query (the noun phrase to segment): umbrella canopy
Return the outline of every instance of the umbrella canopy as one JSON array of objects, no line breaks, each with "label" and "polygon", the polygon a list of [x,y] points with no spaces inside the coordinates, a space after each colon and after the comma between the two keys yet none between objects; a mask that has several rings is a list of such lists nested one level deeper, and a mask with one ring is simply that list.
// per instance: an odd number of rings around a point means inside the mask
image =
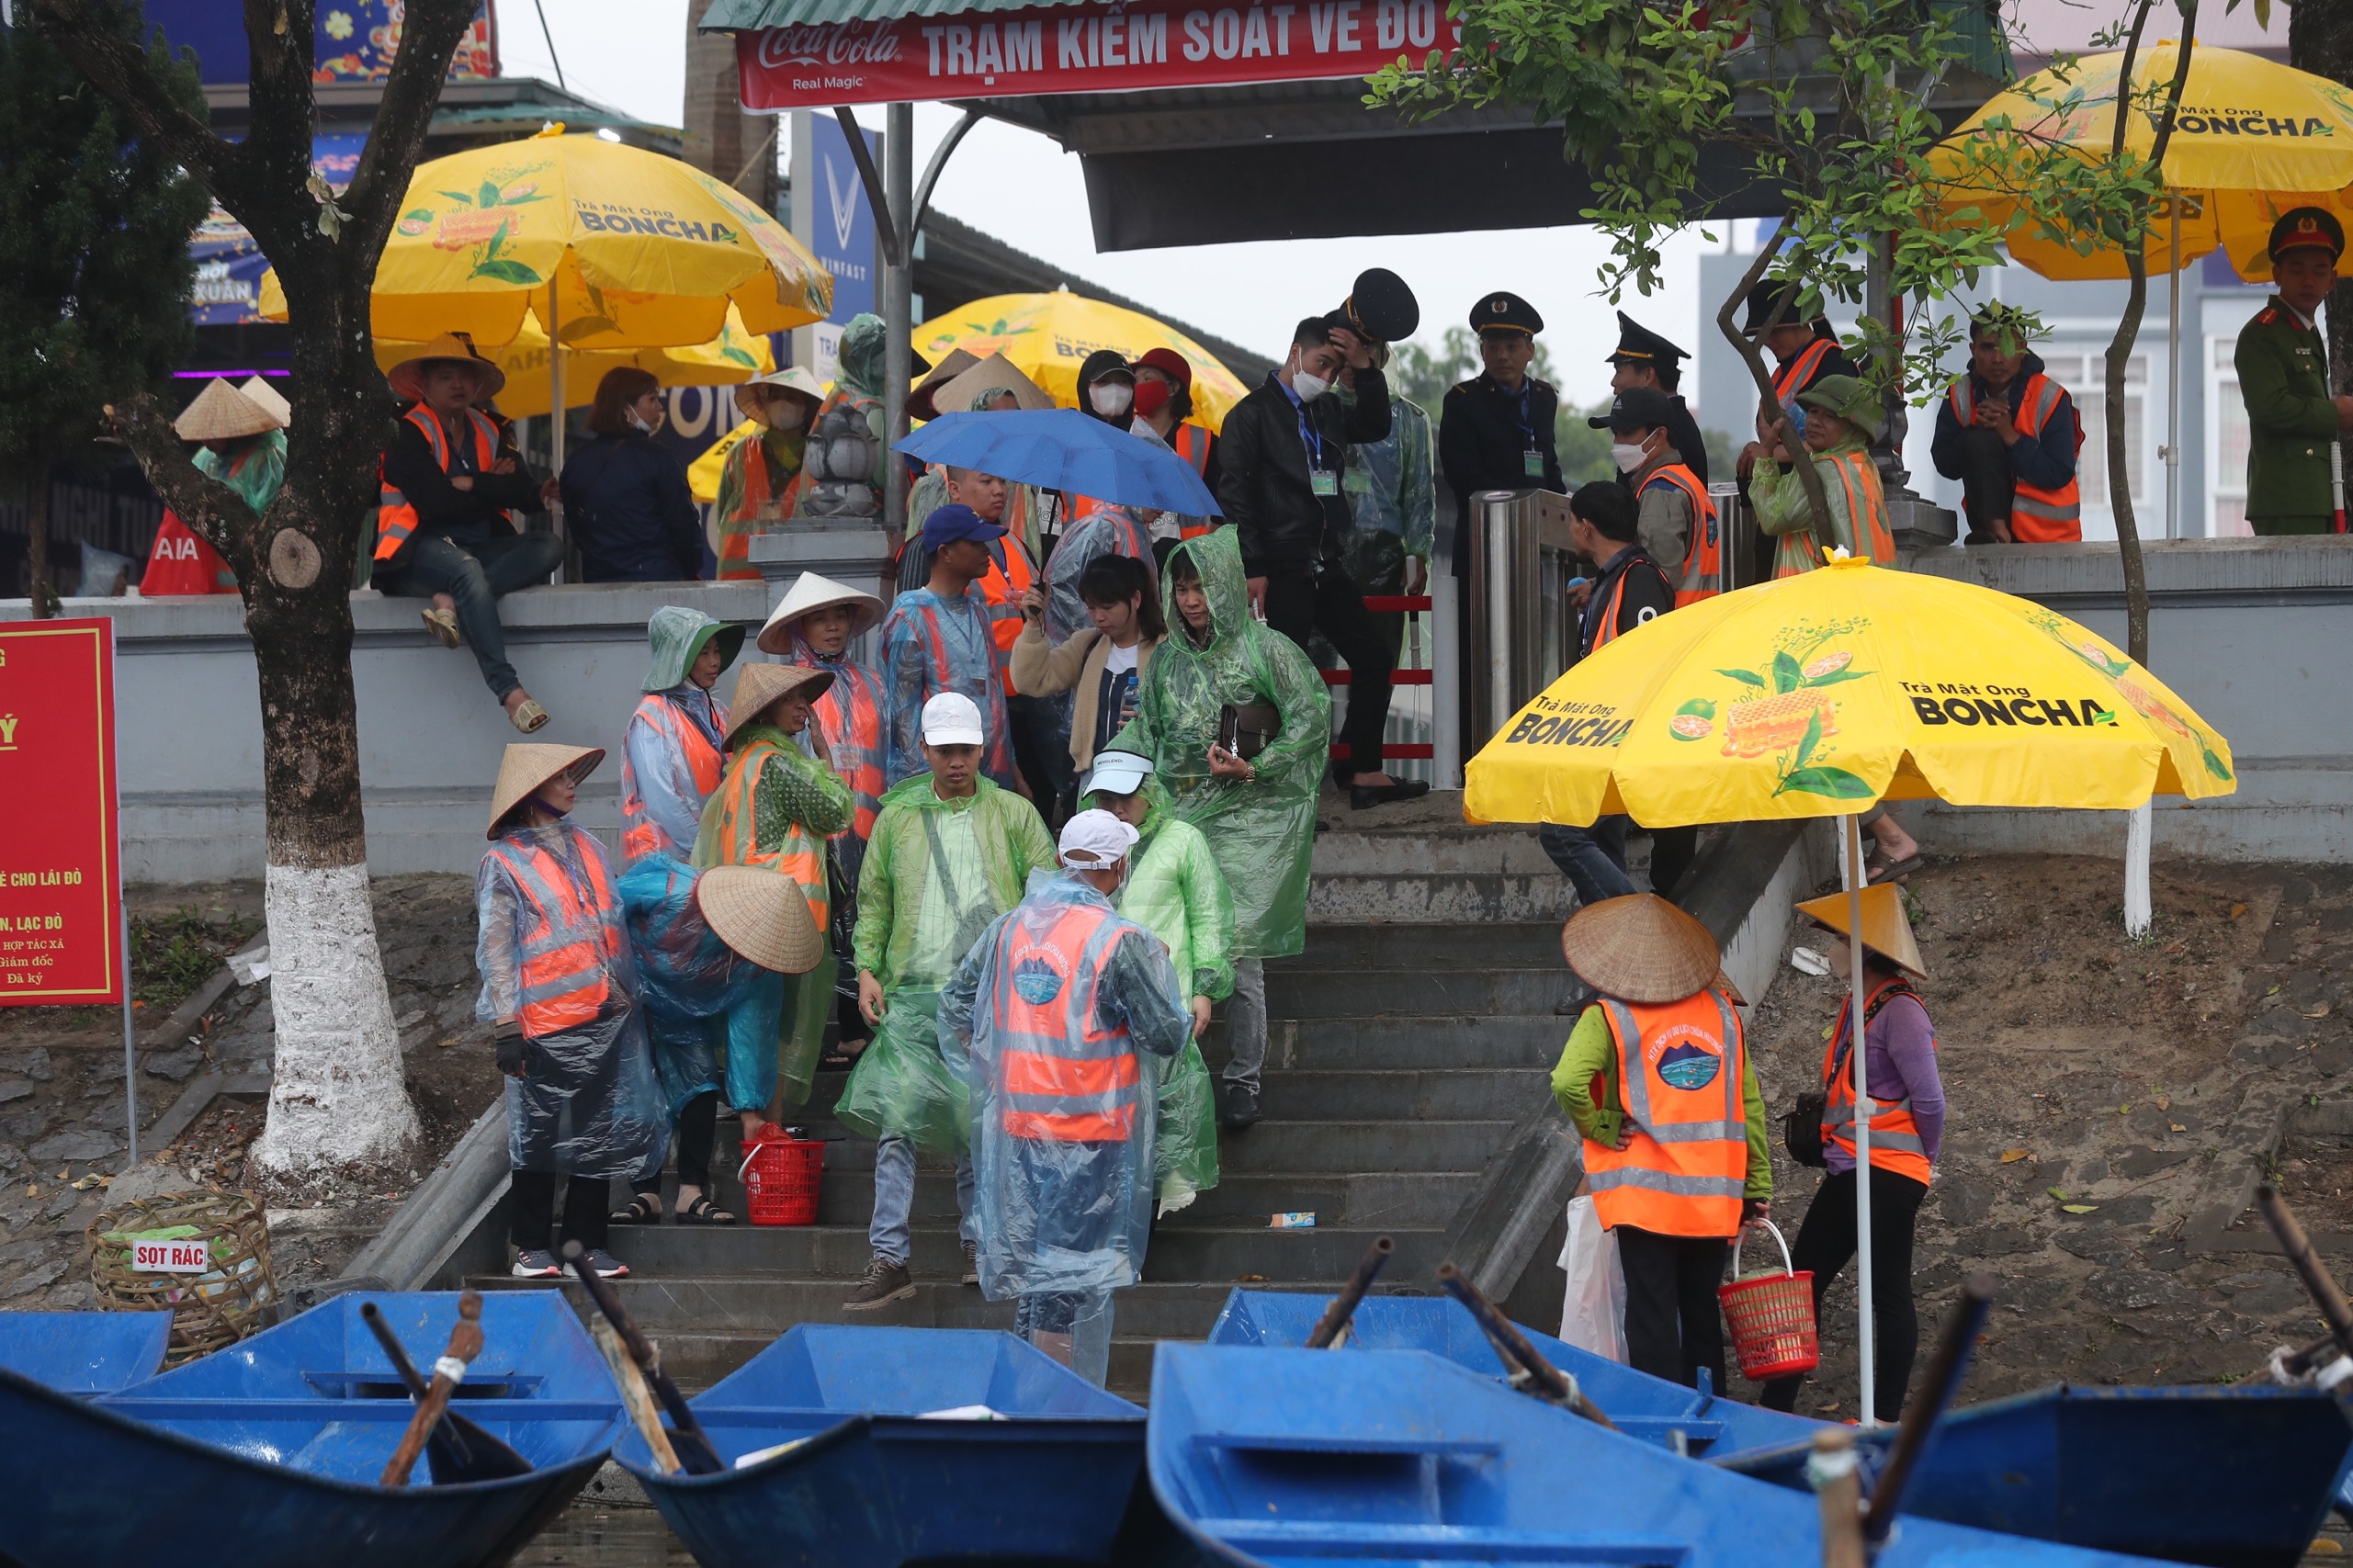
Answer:
[{"label": "umbrella canopy", "polygon": [[1481,820],[1590,824],[1602,813],[1627,812],[1649,827],[1855,813],[1877,799],[1937,798],[1962,805],[2125,809],[2162,794],[2204,799],[2235,789],[2228,743],[2164,684],[2084,626],[2025,600],[1953,580],[1875,568],[1861,558],[1837,558],[1826,569],[1699,602],[1614,638],[1551,685],[1482,749],[1466,768],[1465,814]]},{"label": "umbrella canopy", "polygon": [[[736,385],[774,370],[774,357],[767,336],[745,331],[740,314],[730,305],[725,329],[709,343],[688,347],[600,348],[567,351],[565,371],[565,401],[571,408],[589,406],[605,374],[616,368],[635,367],[654,375],[664,387]],[[544,329],[529,319],[513,342],[481,352],[507,376],[507,385],[496,398],[500,411],[512,418],[533,417],[549,413],[551,400],[550,345]],[[373,348],[379,366],[387,369],[413,355],[421,345],[377,338]]]},{"label": "umbrella canopy", "polygon": [[1148,441],[1070,409],[1057,410],[945,414],[897,444],[895,450],[932,462],[977,470],[1012,481],[1069,491],[1120,505],[1191,515],[1216,514],[1217,502],[1189,463],[1163,445]]},{"label": "umbrella canopy", "polygon": [[913,331],[915,351],[935,363],[958,347],[984,359],[999,352],[1065,407],[1076,407],[1078,371],[1089,354],[1104,349],[1115,351],[1131,362],[1153,347],[1168,347],[1186,358],[1193,371],[1193,420],[1219,430],[1227,412],[1249,390],[1229,369],[1192,337],[1142,313],[1071,293],[1067,288],[1047,293],[998,296],[978,299],[922,324]]},{"label": "umbrella canopy", "polygon": [[554,124],[537,137],[453,154],[417,166],[378,269],[371,300],[373,330],[379,338],[413,342],[460,331],[481,345],[506,344],[521,333],[526,310],[570,352],[619,347],[706,345],[729,327],[731,302],[741,330],[764,334],[823,319],[831,308],[831,276],[781,225],[740,193],[680,160],[592,136],[567,136]]},{"label": "umbrella canopy", "polygon": [[[2332,81],[2238,50],[2196,46],[2160,176],[2179,205],[2179,253],[2172,248],[2170,213],[2161,213],[2147,243],[2147,270],[2158,275],[2221,248],[2243,278],[2264,280],[2271,276],[2267,240],[2275,219],[2296,206],[2321,206],[2353,222],[2353,92]],[[2123,55],[2117,52],[2083,56],[2072,69],[2039,72],[1996,96],[1930,152],[1930,172],[1946,184],[1939,204],[1954,220],[2008,225],[2011,255],[2045,276],[2060,279],[2126,276],[2125,256],[2115,249],[2082,250],[2041,235],[1985,165],[1986,150],[2074,151],[2088,160],[2105,159],[2112,143]],[[2168,41],[2142,51],[2133,68],[2133,96],[2167,87],[2176,68],[2178,47]],[[2144,160],[2154,151],[2156,125],[2149,114],[2128,109],[2125,151]]]}]

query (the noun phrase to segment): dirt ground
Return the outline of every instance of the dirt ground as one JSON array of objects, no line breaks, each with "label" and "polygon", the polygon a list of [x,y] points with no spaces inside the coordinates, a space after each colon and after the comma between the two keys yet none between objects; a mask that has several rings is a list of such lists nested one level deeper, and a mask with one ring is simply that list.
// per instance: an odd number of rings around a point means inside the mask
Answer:
[{"label": "dirt ground", "polygon": [[[119,1013],[107,1010],[21,1010],[0,1012],[0,1311],[92,1305],[83,1234],[107,1205],[105,1186],[76,1184],[120,1168],[126,1125]],[[407,1066],[407,1085],[424,1129],[415,1173],[430,1170],[499,1093],[487,1030],[475,1023],[474,915],[469,878],[418,875],[379,879],[373,887],[378,934]],[[266,1074],[272,1059],[274,1021],[267,982],[231,989],[187,1036],[141,1049],[136,1089],[141,1127],[151,1127],[202,1074]],[[354,1193],[330,1206],[271,1213],[273,1264],[282,1289],[332,1278],[380,1225],[405,1192]],[[209,1185],[235,1190],[245,1187],[245,1151],[263,1125],[262,1098],[221,1097],[157,1158]],[[192,908],[225,932],[259,929],[263,901],[257,882],[132,891],[134,916]],[[136,1021],[143,1036],[153,1026],[146,1014],[170,1012],[161,996]]]},{"label": "dirt ground", "polygon": [[[2353,1053],[2346,1015],[2353,1000],[2353,869],[2159,863],[2153,879],[2155,927],[2142,943],[2122,936],[2121,868],[2111,860],[1999,855],[1938,863],[1909,879],[1906,899],[1929,978],[1919,987],[1935,1024],[1949,1109],[1943,1149],[1918,1228],[1916,1260],[1924,1361],[1937,1325],[1968,1272],[1992,1274],[2000,1292],[1963,1398],[1976,1401],[2053,1382],[2231,1382],[2259,1371],[2273,1346],[2311,1341],[2323,1325],[2257,1222],[2223,1225],[2252,1168],[2271,1170],[2313,1233],[2353,1233],[2353,1152],[2341,1138],[2279,1138],[2283,1116],[2346,1100]],[[1777,1118],[1817,1076],[1839,983],[1784,967],[1749,1024],[1775,1134],[1776,1217],[1793,1241],[1819,1173],[1787,1159]],[[1824,1304],[1823,1373],[1805,1389],[1800,1410],[1836,1416],[1856,1413],[1855,1300],[1850,1268]],[[1819,951],[1836,939],[1810,926],[1792,940]]]}]

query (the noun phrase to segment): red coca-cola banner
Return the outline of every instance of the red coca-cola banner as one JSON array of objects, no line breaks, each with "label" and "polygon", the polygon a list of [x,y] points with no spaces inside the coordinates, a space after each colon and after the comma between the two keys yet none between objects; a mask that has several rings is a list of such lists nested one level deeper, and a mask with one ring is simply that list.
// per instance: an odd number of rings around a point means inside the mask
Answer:
[{"label": "red coca-cola banner", "polygon": [[1080,93],[1364,76],[1402,54],[1420,59],[1431,49],[1455,47],[1460,30],[1440,0],[1302,0],[1296,4],[1201,5],[1193,0],[1133,0],[994,12],[780,28],[737,34],[742,104],[750,110],[775,110],[863,103]]}]

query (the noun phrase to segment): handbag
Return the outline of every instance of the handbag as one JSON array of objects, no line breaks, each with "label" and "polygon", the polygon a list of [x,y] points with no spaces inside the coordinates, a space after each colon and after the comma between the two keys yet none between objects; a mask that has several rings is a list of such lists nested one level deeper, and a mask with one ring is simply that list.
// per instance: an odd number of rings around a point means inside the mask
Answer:
[{"label": "handbag", "polygon": [[[1782,1120],[1784,1146],[1793,1159],[1802,1165],[1817,1168],[1827,1168],[1827,1160],[1820,1122],[1827,1109],[1827,1093],[1811,1091],[1800,1094]],[[1864,1030],[1887,1003],[1898,996],[1917,994],[1909,986],[1899,984],[1887,987],[1865,1008]],[[1832,1060],[1829,1076],[1834,1079],[1843,1071],[1852,1047],[1854,1031],[1850,1031]]]},{"label": "handbag", "polygon": [[1281,713],[1273,705],[1257,704],[1223,705],[1219,711],[1216,745],[1243,761],[1253,761],[1274,740],[1281,731]]}]

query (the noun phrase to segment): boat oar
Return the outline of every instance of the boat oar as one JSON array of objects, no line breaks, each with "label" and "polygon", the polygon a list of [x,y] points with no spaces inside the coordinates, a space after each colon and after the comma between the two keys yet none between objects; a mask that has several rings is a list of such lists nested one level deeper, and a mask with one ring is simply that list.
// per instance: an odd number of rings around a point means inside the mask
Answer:
[{"label": "boat oar", "polygon": [[1959,1301],[1948,1320],[1917,1396],[1907,1406],[1887,1460],[1875,1480],[1861,1532],[1871,1551],[1885,1541],[1892,1530],[1910,1479],[1934,1435],[1935,1427],[1957,1393],[1994,1298],[1995,1287],[1991,1278],[1978,1273],[1965,1280]]},{"label": "boat oar", "polygon": [[[456,1411],[447,1411],[430,1431],[424,1451],[433,1484],[448,1484],[510,1478],[530,1472],[532,1465],[516,1451]],[[368,1301],[359,1308],[364,1321],[374,1335],[413,1401],[424,1401],[431,1391],[375,1303]]]},{"label": "boat oar", "polygon": [[1860,1502],[1859,1458],[1854,1450],[1854,1433],[1841,1426],[1816,1433],[1812,1440],[1813,1452],[1806,1464],[1806,1476],[1817,1494],[1823,1568],[1865,1568],[1867,1557]]},{"label": "boat oar", "polygon": [[1385,1235],[1376,1237],[1366,1249],[1349,1281],[1327,1309],[1304,1344],[1307,1348],[1337,1348],[1351,1324],[1353,1313],[1395,1250],[1392,1238]]},{"label": "boat oar", "polygon": [[419,1399],[410,1422],[380,1475],[379,1484],[387,1487],[406,1486],[414,1461],[443,1416],[450,1396],[463,1376],[467,1366],[482,1348],[483,1339],[479,1322],[482,1304],[479,1293],[468,1290],[459,1296],[458,1317],[443,1357],[436,1362],[435,1374],[423,1398]]},{"label": "boat oar", "polygon": [[[694,1412],[667,1372],[662,1370],[656,1348],[636,1326],[607,1283],[589,1265],[585,1249],[576,1241],[567,1241],[561,1253],[628,1353],[628,1361],[671,1417],[671,1429],[666,1435],[679,1466],[691,1475],[719,1473],[727,1468],[701,1427]],[[659,1447],[649,1435],[650,1446]]]},{"label": "boat oar", "polygon": [[2336,1343],[2347,1355],[2353,1356],[2353,1311],[2277,1189],[2268,1183],[2259,1185],[2255,1195],[2257,1206],[2283,1252],[2313,1298]]},{"label": "boat oar", "polygon": [[1533,1394],[1612,1430],[1618,1429],[1607,1415],[1582,1393],[1574,1378],[1552,1365],[1452,1261],[1440,1265],[1436,1274],[1442,1288],[1467,1308],[1497,1352],[1516,1387],[1523,1382],[1533,1385]]}]

